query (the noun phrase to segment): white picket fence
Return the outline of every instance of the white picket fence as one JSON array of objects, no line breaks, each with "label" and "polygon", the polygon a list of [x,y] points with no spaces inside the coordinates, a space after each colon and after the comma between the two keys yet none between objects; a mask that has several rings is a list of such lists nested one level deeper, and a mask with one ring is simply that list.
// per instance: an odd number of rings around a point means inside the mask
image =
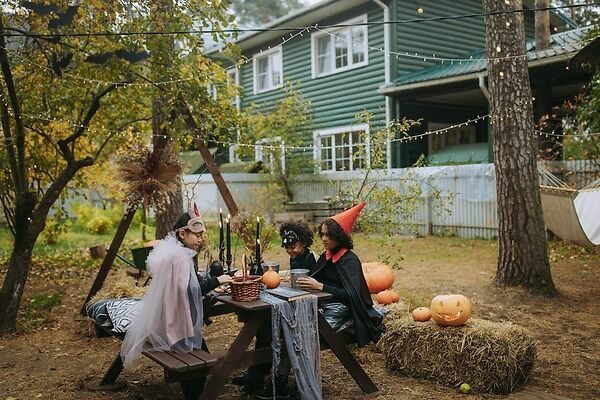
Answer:
[{"label": "white picket fence", "polygon": [[[415,223],[418,234],[442,234],[470,238],[494,238],[497,234],[497,217],[494,164],[481,164],[410,169],[396,169],[389,171],[371,172],[370,180],[379,180],[379,184],[400,188],[400,183],[407,178],[422,181],[423,197],[422,204],[408,221],[398,221],[404,223]],[[269,190],[269,175],[257,174],[222,174],[239,207],[272,215],[281,209],[281,196],[272,196]],[[358,172],[340,172],[318,175],[303,175],[294,177],[292,188],[295,202],[303,202],[321,201],[325,198],[336,195],[340,187],[362,179],[364,173]],[[210,174],[188,175],[184,177],[186,198],[195,198],[208,220],[216,218],[219,208],[226,209],[225,205]],[[544,162],[544,166],[556,173],[577,182],[584,182],[600,175],[600,170],[595,163],[588,161],[568,161],[564,162]],[[440,190],[449,207],[450,212],[440,214],[430,207],[428,196],[430,189],[429,184]]]}]

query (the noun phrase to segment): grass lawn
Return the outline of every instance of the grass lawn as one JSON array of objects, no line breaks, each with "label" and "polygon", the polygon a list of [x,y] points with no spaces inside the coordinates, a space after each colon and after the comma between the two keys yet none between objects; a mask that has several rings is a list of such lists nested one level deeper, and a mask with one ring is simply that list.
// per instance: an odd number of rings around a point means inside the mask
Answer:
[{"label": "grass lawn", "polygon": [[[550,241],[549,248],[553,278],[561,295],[553,299],[540,298],[517,289],[499,289],[492,286],[496,265],[496,241],[458,239],[450,237],[392,238],[395,245],[390,247],[381,237],[356,234],[354,238],[356,252],[364,262],[377,260],[378,255],[388,256],[390,264],[398,260],[395,285],[406,310],[428,304],[436,293],[458,292],[470,297],[474,307],[474,317],[500,322],[509,321],[527,328],[537,340],[538,355],[530,381],[524,388],[528,391],[547,392],[573,399],[599,399],[600,379],[597,373],[600,362],[600,336],[597,329],[600,316],[600,248],[588,249]],[[96,274],[100,261],[89,259],[88,246],[111,243],[112,235],[92,235],[78,230],[65,235],[55,246],[39,244],[34,251],[34,259],[18,322],[18,335],[0,337],[0,399],[10,398],[23,399],[38,398],[108,400],[127,399],[163,399],[182,398],[177,386],[164,383],[162,370],[144,357],[137,368],[123,373],[122,378],[129,382],[128,388],[121,392],[90,393],[83,389],[82,381],[100,378],[118,351],[120,343],[112,338],[97,339],[90,336],[88,323],[78,317],[78,312]],[[377,399],[423,399],[442,400],[462,398],[485,399],[502,397],[479,394],[462,395],[454,388],[423,380],[409,378],[386,369],[382,354],[373,345],[355,350],[356,356],[380,389]],[[322,352],[323,396],[327,399],[353,399],[360,391],[330,352]],[[241,327],[233,315],[217,317],[203,332],[212,351],[225,351]],[[0,266],[0,283],[3,279],[11,236],[5,230],[0,232],[0,252],[3,260]],[[288,256],[274,241],[263,258],[288,266]],[[142,243],[139,227],[129,232],[121,253]],[[228,385],[222,399],[238,399],[242,395],[236,387]],[[208,235],[214,249],[219,233],[213,230]],[[241,253],[241,243],[234,241],[236,254]],[[114,281],[116,274],[111,273],[106,285]],[[315,245],[313,250],[320,251],[320,245]]]}]

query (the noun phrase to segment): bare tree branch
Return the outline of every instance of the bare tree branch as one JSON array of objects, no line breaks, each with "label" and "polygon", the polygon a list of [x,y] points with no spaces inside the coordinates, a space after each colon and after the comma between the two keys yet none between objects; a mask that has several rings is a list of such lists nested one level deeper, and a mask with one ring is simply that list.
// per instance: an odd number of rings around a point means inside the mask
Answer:
[{"label": "bare tree branch", "polygon": [[11,207],[9,197],[4,193],[0,193],[0,199],[7,224],[14,238],[16,236],[15,225],[14,214],[12,211],[13,208]]},{"label": "bare tree branch", "polygon": [[89,126],[90,122],[100,107],[100,100],[112,91],[119,87],[119,83],[112,83],[101,92],[94,96],[86,115],[74,133],[65,139],[57,141],[63,155],[68,162],[74,162],[74,155],[68,145],[78,139],[82,135],[83,135]]},{"label": "bare tree branch", "polygon": [[0,88],[0,115],[4,139],[10,170],[12,176],[13,184],[16,188],[20,187],[17,161],[12,134],[11,135],[10,116],[8,110],[4,102],[5,97],[1,86]]},{"label": "bare tree branch", "polygon": [[27,188],[25,160],[25,132],[22,121],[19,102],[17,96],[11,69],[6,50],[6,43],[4,33],[3,15],[0,13],[0,66],[10,101],[13,112],[13,116],[15,120],[15,138],[18,180],[16,188],[17,192],[25,192]]},{"label": "bare tree branch", "polygon": [[67,165],[56,178],[48,188],[32,213],[32,220],[31,224],[44,223],[50,209],[58,198],[61,192],[79,170],[84,167],[93,165],[95,160],[91,157],[87,157],[82,159],[70,162]]}]

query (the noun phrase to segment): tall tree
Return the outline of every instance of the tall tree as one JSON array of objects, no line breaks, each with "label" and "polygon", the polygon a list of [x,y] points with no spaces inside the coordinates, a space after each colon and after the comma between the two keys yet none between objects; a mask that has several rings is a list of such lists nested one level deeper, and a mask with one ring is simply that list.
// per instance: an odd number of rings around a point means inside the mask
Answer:
[{"label": "tall tree", "polygon": [[[111,31],[137,32],[147,30],[156,19],[167,18],[156,10],[155,2],[133,2],[118,0],[81,0],[76,7],[64,1],[49,5],[13,0],[4,3],[0,16],[0,117],[3,141],[0,151],[0,201],[14,237],[13,246],[5,278],[0,291],[0,334],[16,330],[16,317],[29,272],[33,248],[44,227],[51,208],[68,187],[83,186],[81,170],[97,163],[106,155],[118,150],[126,140],[148,140],[148,125],[151,115],[151,98],[158,92],[167,99],[163,112],[171,116],[177,99],[184,99],[197,115],[200,123],[213,127],[218,120],[227,132],[228,116],[236,114],[227,96],[215,101],[206,94],[206,87],[209,82],[227,82],[226,72],[201,53],[203,42],[197,35],[180,33],[172,36],[179,45],[173,49],[173,65],[164,66],[166,81],[155,83],[148,74],[154,64],[160,66],[159,51],[149,39],[155,35],[105,35]],[[234,18],[226,14],[229,1],[183,0],[176,3],[168,16],[174,22],[172,29],[180,32],[190,30],[197,26],[210,26],[217,30],[233,22]],[[190,142],[194,139],[179,118],[168,121],[180,140]]]},{"label": "tall tree", "polygon": [[575,6],[564,9],[560,12],[570,17],[574,22],[580,26],[585,26],[598,23],[597,22],[600,18],[600,8],[595,4],[587,5],[593,2],[586,0],[552,0],[551,4],[553,7],[568,6]]},{"label": "tall tree", "polygon": [[488,69],[493,135],[493,147],[496,170],[496,179],[498,210],[499,254],[495,283],[500,286],[523,286],[540,293],[554,295],[556,291],[551,276],[547,250],[547,243],[539,189],[536,157],[537,148],[534,130],[532,97],[526,56],[523,14],[513,10],[523,8],[520,0],[497,1],[493,0],[483,0],[485,12],[494,14],[487,16],[485,22],[487,55],[490,60]]},{"label": "tall tree", "polygon": [[[174,38],[170,36],[157,36],[151,39],[156,57],[152,67],[152,77],[155,82],[159,82],[169,80],[169,73],[173,65]],[[181,190],[169,195],[167,204],[156,211],[155,216],[156,227],[155,232],[155,239],[163,239],[171,229],[174,223],[183,210],[183,194]],[[169,115],[164,114],[168,107],[168,100],[165,94],[159,92],[152,102],[152,126],[153,142],[155,146],[163,139],[172,135],[169,128]],[[157,16],[153,20],[152,29],[156,31],[168,31],[175,21],[171,21],[173,5],[173,0],[157,0],[153,10]]]},{"label": "tall tree", "polygon": [[238,24],[242,26],[261,26],[290,13],[300,8],[305,4],[302,0],[232,0],[233,9],[238,18]]}]

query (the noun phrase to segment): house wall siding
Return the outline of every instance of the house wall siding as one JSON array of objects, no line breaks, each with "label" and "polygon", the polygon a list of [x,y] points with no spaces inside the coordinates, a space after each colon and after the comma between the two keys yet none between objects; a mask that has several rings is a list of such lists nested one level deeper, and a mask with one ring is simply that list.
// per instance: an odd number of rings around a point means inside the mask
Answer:
[{"label": "house wall siding", "polygon": [[[385,127],[385,98],[376,92],[385,81],[383,51],[368,50],[368,65],[318,78],[312,78],[311,61],[311,35],[306,33],[283,44],[283,81],[298,85],[297,88],[312,105],[314,129],[322,129],[349,125],[362,122],[355,119],[355,114],[366,109],[373,113],[372,125],[374,129]],[[279,89],[257,94],[253,94],[253,66],[251,61],[242,66],[240,73],[241,97],[241,109],[247,108],[252,104],[256,104],[260,110],[267,111],[283,98],[285,90]],[[373,3],[364,6],[353,9],[332,19],[317,21],[320,25],[339,23],[352,18],[367,14],[368,21],[383,21],[383,10]],[[376,48],[384,48],[383,25],[373,25],[368,27],[368,46]],[[312,132],[304,132],[306,143],[312,143]],[[247,57],[251,57],[260,50],[255,48],[244,53]],[[264,44],[261,49],[267,49],[269,45],[274,46],[279,43]]]},{"label": "house wall siding", "polygon": [[[423,60],[422,56],[432,57],[434,53],[436,57],[451,58],[460,58],[471,52],[485,48],[485,25],[483,17],[471,17],[452,20],[440,20],[436,21],[399,24],[394,24],[397,50],[401,53],[406,52],[413,54],[417,53],[420,57],[400,56],[397,60],[396,77],[419,70],[426,67],[440,63],[440,61],[428,60]],[[435,4],[424,2],[415,2],[411,0],[397,0],[395,20],[404,20],[422,18],[429,18],[482,13],[483,9],[481,1],[436,0]],[[535,29],[533,12],[524,13],[526,36],[531,39],[535,33]],[[424,13],[417,12],[418,7],[423,7]]]}]

